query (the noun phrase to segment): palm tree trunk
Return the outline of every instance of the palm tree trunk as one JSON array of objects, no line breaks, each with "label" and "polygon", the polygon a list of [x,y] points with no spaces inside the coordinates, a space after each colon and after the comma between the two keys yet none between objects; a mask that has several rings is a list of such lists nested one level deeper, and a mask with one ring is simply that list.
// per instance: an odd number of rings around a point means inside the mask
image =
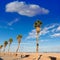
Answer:
[{"label": "palm tree trunk", "polygon": [[10,43],[9,46],[8,51],[9,53],[10,47]]},{"label": "palm tree trunk", "polygon": [[1,53],[1,48],[0,51]]},{"label": "palm tree trunk", "polygon": [[20,43],[19,43],[16,51],[17,53],[20,47]]},{"label": "palm tree trunk", "polygon": [[0,48],[0,52],[1,54],[1,50]]},{"label": "palm tree trunk", "polygon": [[38,38],[38,34],[37,32],[36,39],[36,53],[38,53],[39,44],[38,41],[39,43]]},{"label": "palm tree trunk", "polygon": [[[1,48],[0,50],[0,56],[1,56]],[[1,57],[0,57],[0,58],[1,58]]]},{"label": "palm tree trunk", "polygon": [[5,48],[4,46],[3,52],[5,52]]}]

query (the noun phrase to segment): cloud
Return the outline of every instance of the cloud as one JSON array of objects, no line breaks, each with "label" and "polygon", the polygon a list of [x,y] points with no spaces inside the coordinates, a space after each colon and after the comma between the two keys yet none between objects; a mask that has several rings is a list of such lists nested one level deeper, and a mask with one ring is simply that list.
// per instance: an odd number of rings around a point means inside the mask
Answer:
[{"label": "cloud", "polygon": [[14,28],[5,26],[0,26],[0,29],[5,29],[14,30]]},{"label": "cloud", "polygon": [[48,42],[48,40],[40,40],[40,42]]},{"label": "cloud", "polygon": [[[32,39],[30,38],[35,39],[36,38],[36,34],[37,34],[35,29],[34,29],[30,32],[29,33],[26,39]],[[50,32],[46,29],[43,29],[39,34],[39,36],[45,35],[46,34]]]},{"label": "cloud", "polygon": [[60,31],[60,24],[55,24],[55,26],[51,31],[52,33]]},{"label": "cloud", "polygon": [[42,29],[40,33],[40,35],[47,35],[45,34],[49,33],[55,28],[56,24],[52,24],[52,25],[47,26]]},{"label": "cloud", "polygon": [[57,24],[53,24],[45,28],[47,29],[51,29],[55,27],[56,25]]},{"label": "cloud", "polygon": [[48,28],[43,28],[45,29],[41,30],[42,31],[38,34],[40,35],[44,35],[48,33],[48,31],[49,33]]},{"label": "cloud", "polygon": [[59,33],[60,29],[60,24],[55,25],[55,28],[50,31],[54,34],[51,35],[49,36],[54,37],[60,37],[60,31]]},{"label": "cloud", "polygon": [[22,1],[23,2],[15,1],[13,2],[11,2],[6,5],[6,12],[15,12],[21,15],[29,16],[30,17],[35,16],[41,14],[39,15],[44,14],[48,14],[49,12],[49,10],[39,6],[40,5],[32,4],[26,4],[26,3]]},{"label": "cloud", "polygon": [[[33,29],[30,33],[29,31],[28,37],[27,35],[26,39],[35,39],[36,38],[36,34],[37,34],[35,29]],[[39,37],[41,34],[46,34],[48,32],[44,31],[41,31],[41,33],[39,33]]]},{"label": "cloud", "polygon": [[60,31],[60,26],[58,26],[56,30],[56,31]]},{"label": "cloud", "polygon": [[30,33],[29,31],[28,37],[27,35],[26,39],[31,39],[32,37],[32,39],[36,38],[36,30],[34,28]]},{"label": "cloud", "polygon": [[14,24],[18,22],[20,20],[16,18],[16,19],[13,20],[9,22],[4,25],[0,25],[0,29],[4,29],[13,30],[15,29],[11,26]]},{"label": "cloud", "polygon": [[52,29],[51,31],[52,33],[56,31],[56,27],[55,29]]},{"label": "cloud", "polygon": [[16,19],[9,22],[8,23],[9,26],[11,26],[15,23],[19,21],[20,20],[16,18]]},{"label": "cloud", "polygon": [[60,37],[60,33],[56,33],[52,35],[50,36],[52,37]]},{"label": "cloud", "polygon": [[[51,37],[56,37],[60,36],[59,32],[58,31],[60,27],[59,24],[55,24],[57,23],[53,24],[52,24],[48,26],[46,26],[42,29],[41,30],[39,34],[39,36],[43,36],[47,34]],[[35,39],[36,37],[36,30],[34,29],[30,32],[29,32],[27,37],[25,38],[28,39]],[[58,34],[55,34],[56,32],[57,29]],[[52,34],[52,35],[51,36],[51,34]]]}]

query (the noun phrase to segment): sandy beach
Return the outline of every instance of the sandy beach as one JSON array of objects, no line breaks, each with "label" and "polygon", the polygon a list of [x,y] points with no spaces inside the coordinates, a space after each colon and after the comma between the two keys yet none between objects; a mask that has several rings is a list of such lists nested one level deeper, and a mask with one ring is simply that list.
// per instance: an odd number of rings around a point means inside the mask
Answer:
[{"label": "sandy beach", "polygon": [[17,56],[16,53],[9,53],[5,52],[7,53],[0,53],[0,60],[60,60],[60,53],[17,53]]}]

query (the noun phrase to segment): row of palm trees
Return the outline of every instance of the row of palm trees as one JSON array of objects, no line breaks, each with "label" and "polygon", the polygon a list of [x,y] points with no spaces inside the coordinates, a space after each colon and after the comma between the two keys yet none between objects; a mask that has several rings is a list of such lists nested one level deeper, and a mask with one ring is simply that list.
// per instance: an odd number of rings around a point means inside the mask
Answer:
[{"label": "row of palm trees", "polygon": [[[0,51],[1,53],[1,49],[4,48],[3,51],[4,53],[5,51],[5,49],[7,45],[9,45],[8,52],[10,52],[9,49],[10,51],[10,47],[13,41],[13,39],[11,38],[7,41],[5,41],[3,45],[0,45]],[[22,36],[23,35],[18,35],[17,37],[18,43],[18,47],[16,51],[17,52],[18,52],[20,45],[21,40]]]},{"label": "row of palm trees", "polygon": [[[41,29],[40,28],[42,24],[43,23],[39,20],[37,20],[34,24],[35,30],[36,28],[36,34],[37,32],[36,37],[36,51],[38,54],[39,44],[38,36]],[[9,41],[5,41],[4,44],[5,45],[0,45],[0,50],[1,50],[3,46],[4,48],[3,52],[4,51],[5,51],[6,46],[9,45],[9,47],[8,52],[9,52],[11,44],[12,44],[13,40],[14,39],[10,38]],[[18,42],[18,46],[16,52],[18,52],[18,49],[19,51],[21,41],[22,35],[18,35],[17,38]]]}]

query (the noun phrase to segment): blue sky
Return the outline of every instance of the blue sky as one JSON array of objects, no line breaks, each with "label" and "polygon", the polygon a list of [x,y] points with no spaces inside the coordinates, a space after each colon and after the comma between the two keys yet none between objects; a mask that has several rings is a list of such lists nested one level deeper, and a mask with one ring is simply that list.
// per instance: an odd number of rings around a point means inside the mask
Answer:
[{"label": "blue sky", "polygon": [[[21,43],[21,48],[19,49],[23,52],[35,52],[36,40],[36,32],[34,27],[33,26],[34,22],[38,19],[42,21],[43,25],[42,23],[41,29],[41,32],[39,34],[39,45],[40,43],[39,48],[39,52],[42,52],[40,51],[44,52],[48,51],[49,53],[50,51],[57,52],[55,51],[60,52],[60,42],[59,44],[60,40],[60,9],[59,5],[60,6],[59,2],[60,2],[59,0],[47,0],[49,1],[45,0],[7,0],[9,1],[5,0],[0,0],[0,44],[4,44],[2,43],[6,40],[8,41],[9,38],[12,37],[14,41],[13,42],[11,46],[11,48],[13,48],[16,49],[18,44],[16,43],[18,43],[16,38],[18,34],[22,34],[23,36]],[[15,51],[12,49],[11,49],[11,51]]]}]

